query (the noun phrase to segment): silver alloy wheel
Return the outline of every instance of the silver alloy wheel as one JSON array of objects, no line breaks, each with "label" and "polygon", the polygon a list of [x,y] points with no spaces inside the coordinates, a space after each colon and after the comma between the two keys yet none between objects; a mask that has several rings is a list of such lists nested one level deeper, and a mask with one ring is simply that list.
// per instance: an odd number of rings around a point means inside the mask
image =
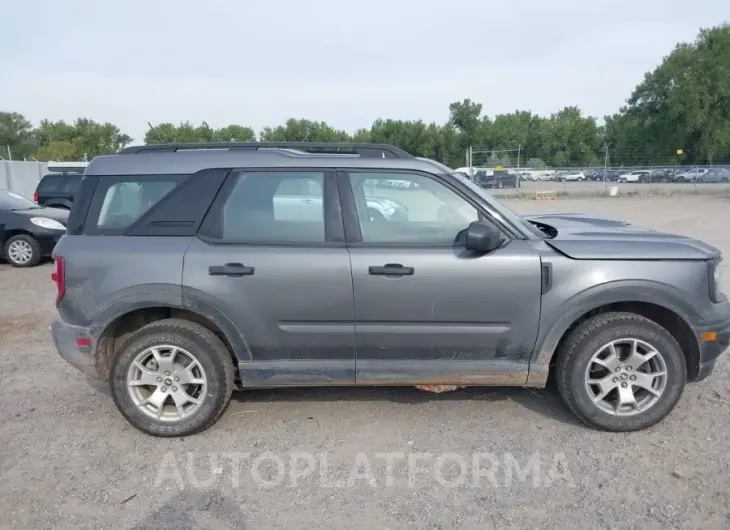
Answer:
[{"label": "silver alloy wheel", "polygon": [[131,397],[136,406],[146,415],[157,420],[175,422],[191,416],[200,408],[206,396],[207,388],[207,377],[201,364],[192,354],[181,348],[169,344],[147,348],[137,356],[128,370],[127,385]]},{"label": "silver alloy wheel", "polygon": [[12,242],[8,247],[8,259],[19,265],[24,265],[31,261],[33,253],[33,250],[30,244],[24,240],[20,239]]},{"label": "silver alloy wheel", "polygon": [[594,404],[604,411],[617,416],[629,416],[644,412],[656,404],[663,394],[667,384],[667,370],[665,361],[661,353],[647,342],[641,340],[625,338],[612,341],[598,349],[591,359],[586,369],[585,378],[586,389]]}]

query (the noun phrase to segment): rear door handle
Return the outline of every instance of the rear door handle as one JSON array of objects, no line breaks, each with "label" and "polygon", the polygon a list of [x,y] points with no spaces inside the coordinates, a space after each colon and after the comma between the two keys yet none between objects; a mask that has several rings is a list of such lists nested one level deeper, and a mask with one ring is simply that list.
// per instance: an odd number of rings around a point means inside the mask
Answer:
[{"label": "rear door handle", "polygon": [[369,274],[372,275],[399,276],[406,276],[414,274],[414,267],[405,267],[400,264],[387,264],[384,266],[369,266]]},{"label": "rear door handle", "polygon": [[240,263],[226,263],[225,265],[219,266],[209,266],[209,275],[214,276],[221,276],[240,277],[254,274],[254,267],[247,267]]}]

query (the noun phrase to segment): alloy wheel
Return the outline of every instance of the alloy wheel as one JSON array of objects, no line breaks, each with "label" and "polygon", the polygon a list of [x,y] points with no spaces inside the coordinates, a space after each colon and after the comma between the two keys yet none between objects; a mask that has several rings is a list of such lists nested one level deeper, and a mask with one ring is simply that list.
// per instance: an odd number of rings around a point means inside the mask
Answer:
[{"label": "alloy wheel", "polygon": [[659,351],[647,342],[636,339],[625,338],[612,341],[598,349],[594,354],[588,364],[585,375],[585,386],[589,396],[595,405],[605,412],[615,416],[629,416],[644,412],[657,403],[664,393],[667,383],[667,369],[665,359]]},{"label": "alloy wheel", "polygon": [[133,403],[146,415],[159,421],[176,422],[189,417],[199,409],[205,400],[208,383],[206,374],[200,362],[188,351],[172,345],[161,345],[145,349],[132,362],[127,375],[127,387]]}]

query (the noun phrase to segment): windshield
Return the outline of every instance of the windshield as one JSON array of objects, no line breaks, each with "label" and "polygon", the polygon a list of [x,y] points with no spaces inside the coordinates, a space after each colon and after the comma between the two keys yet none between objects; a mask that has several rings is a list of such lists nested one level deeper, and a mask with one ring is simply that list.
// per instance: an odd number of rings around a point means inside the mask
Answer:
[{"label": "windshield", "polygon": [[6,190],[0,190],[0,210],[15,210],[36,209],[40,207],[33,202],[23,197],[22,196]]},{"label": "windshield", "polygon": [[457,179],[477,194],[488,203],[499,217],[501,222],[508,222],[523,227],[536,236],[545,240],[548,236],[536,226],[510,209],[496,199],[482,188],[460,173],[450,173]]}]

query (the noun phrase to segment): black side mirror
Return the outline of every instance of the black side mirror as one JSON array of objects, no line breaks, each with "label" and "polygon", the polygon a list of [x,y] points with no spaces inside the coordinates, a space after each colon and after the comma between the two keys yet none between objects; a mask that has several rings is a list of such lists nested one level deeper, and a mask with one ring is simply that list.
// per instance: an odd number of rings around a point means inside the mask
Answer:
[{"label": "black side mirror", "polygon": [[466,241],[465,245],[468,250],[479,252],[488,252],[499,248],[502,244],[503,238],[501,233],[491,223],[480,220],[471,223],[467,229],[466,234]]}]

